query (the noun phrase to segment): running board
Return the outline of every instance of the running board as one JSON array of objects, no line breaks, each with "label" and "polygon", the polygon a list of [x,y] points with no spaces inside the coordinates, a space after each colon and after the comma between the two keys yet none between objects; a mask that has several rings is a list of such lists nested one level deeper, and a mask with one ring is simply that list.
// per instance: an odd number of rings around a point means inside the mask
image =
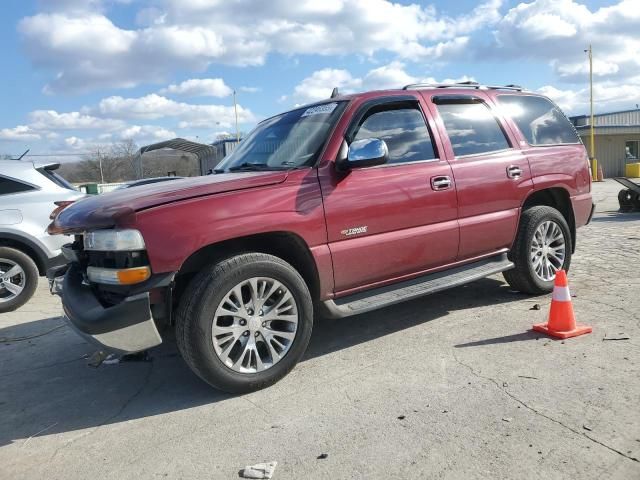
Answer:
[{"label": "running board", "polygon": [[513,264],[505,253],[500,255],[455,268],[431,274],[383,287],[378,288],[323,302],[327,315],[332,318],[340,318],[363,313],[444,290],[453,287],[462,285],[513,268]]}]

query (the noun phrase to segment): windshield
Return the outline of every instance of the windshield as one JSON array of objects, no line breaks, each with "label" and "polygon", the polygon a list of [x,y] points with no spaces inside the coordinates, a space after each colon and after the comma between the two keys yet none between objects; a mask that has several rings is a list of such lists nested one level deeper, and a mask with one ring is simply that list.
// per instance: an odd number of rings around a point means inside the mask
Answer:
[{"label": "windshield", "polygon": [[257,170],[273,170],[288,169],[313,165],[323,146],[331,129],[339,117],[347,102],[332,102],[295,110],[270,118],[259,124],[217,168],[215,172],[228,171]]}]

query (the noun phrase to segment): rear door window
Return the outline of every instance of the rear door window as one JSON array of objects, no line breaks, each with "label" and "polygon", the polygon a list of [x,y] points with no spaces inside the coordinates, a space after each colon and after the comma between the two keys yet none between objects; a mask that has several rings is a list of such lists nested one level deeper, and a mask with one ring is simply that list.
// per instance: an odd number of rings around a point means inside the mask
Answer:
[{"label": "rear door window", "polygon": [[437,159],[429,131],[422,113],[417,106],[395,107],[382,106],[370,111],[358,129],[354,140],[377,138],[385,141],[389,151],[389,163],[402,163]]},{"label": "rear door window", "polygon": [[446,97],[439,97],[438,99],[434,99],[450,140],[455,156],[476,155],[510,148],[509,142],[497,120],[487,105],[477,99],[461,100],[453,97],[450,102]]},{"label": "rear door window", "polygon": [[35,190],[33,186],[25,184],[21,182],[5,177],[0,176],[0,195],[4,195],[25,192]]},{"label": "rear door window", "polygon": [[572,144],[581,143],[574,128],[570,122],[557,106],[544,97],[521,95],[499,95],[498,104],[505,115],[512,118],[530,145],[538,146],[543,145]]}]

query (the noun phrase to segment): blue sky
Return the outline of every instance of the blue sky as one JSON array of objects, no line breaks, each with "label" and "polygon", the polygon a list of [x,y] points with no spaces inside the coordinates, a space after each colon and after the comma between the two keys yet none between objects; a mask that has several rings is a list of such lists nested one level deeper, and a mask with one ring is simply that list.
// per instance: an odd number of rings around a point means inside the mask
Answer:
[{"label": "blue sky", "polygon": [[597,110],[628,109],[640,102],[640,10],[638,0],[610,1],[539,0],[517,2],[504,0],[419,2],[380,0],[223,0],[10,0],[4,3],[0,26],[4,65],[0,83],[0,154],[17,154],[30,147],[33,153],[86,153],[100,146],[130,138],[140,145],[178,136],[210,142],[221,132],[233,132],[233,88],[237,91],[242,130],[249,130],[261,118],[304,103],[327,97],[334,85],[346,92],[400,86],[409,82],[472,79],[489,84],[517,83],[551,96],[570,113],[585,113],[588,107],[586,45],[594,43]]}]

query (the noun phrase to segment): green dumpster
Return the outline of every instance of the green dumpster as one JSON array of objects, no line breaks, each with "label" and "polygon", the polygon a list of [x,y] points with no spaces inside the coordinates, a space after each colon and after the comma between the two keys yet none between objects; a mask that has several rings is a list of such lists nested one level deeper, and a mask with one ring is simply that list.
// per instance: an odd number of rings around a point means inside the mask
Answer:
[{"label": "green dumpster", "polygon": [[98,184],[96,183],[89,183],[79,186],[83,189],[84,189],[87,194],[91,194],[96,195],[99,193],[98,188]]}]

